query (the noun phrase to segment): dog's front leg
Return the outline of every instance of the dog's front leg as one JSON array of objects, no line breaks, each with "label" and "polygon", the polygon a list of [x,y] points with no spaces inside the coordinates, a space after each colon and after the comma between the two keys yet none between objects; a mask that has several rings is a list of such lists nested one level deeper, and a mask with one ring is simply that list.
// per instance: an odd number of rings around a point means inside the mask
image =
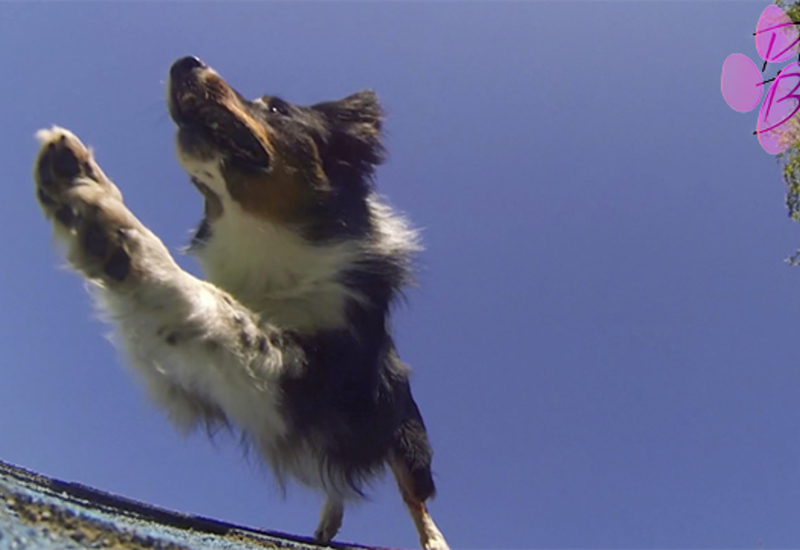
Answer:
[{"label": "dog's front leg", "polygon": [[127,209],[117,188],[103,173],[86,147],[71,133],[59,127],[39,132],[41,147],[34,169],[37,198],[46,216],[53,224],[56,237],[65,245],[67,259],[71,266],[96,286],[99,301],[117,328],[130,359],[144,377],[152,397],[165,408],[177,426],[187,431],[199,423],[211,425],[232,421],[258,440],[265,429],[281,432],[280,417],[273,408],[276,402],[276,380],[287,354],[278,331],[260,324],[256,316],[217,287],[197,279],[179,268],[162,242]]}]

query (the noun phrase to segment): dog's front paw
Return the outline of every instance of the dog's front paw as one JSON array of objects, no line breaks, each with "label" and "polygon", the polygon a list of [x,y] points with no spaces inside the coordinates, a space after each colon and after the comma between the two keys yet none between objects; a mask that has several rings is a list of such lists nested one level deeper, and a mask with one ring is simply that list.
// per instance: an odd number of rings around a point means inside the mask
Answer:
[{"label": "dog's front paw", "polygon": [[122,282],[129,278],[132,270],[131,257],[131,235],[140,225],[138,221],[124,206],[121,193],[96,164],[89,149],[72,133],[62,128],[55,127],[36,133],[41,145],[34,167],[36,196],[45,215],[53,224],[56,236],[67,245],[67,260],[86,277],[111,284]]},{"label": "dog's front paw", "polygon": [[41,130],[35,135],[41,144],[34,169],[34,177],[36,184],[37,197],[46,215],[51,218],[65,204],[58,198],[70,189],[82,184],[96,186],[102,189],[110,196],[121,202],[122,196],[119,190],[105,175],[94,160],[90,151],[71,131],[58,127]]}]

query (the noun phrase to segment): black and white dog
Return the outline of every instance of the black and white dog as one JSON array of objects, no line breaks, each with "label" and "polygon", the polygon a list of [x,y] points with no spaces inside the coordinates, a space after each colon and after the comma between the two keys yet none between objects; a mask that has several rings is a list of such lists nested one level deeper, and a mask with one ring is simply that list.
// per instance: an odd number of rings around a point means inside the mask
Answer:
[{"label": "black and white dog", "polygon": [[323,544],[331,540],[341,526],[345,502],[361,496],[363,483],[390,466],[425,549],[444,549],[448,546],[424,506],[435,491],[431,473],[432,453],[420,413],[410,393],[408,368],[399,359],[388,327],[391,307],[412,277],[411,256],[417,248],[415,232],[378,197],[372,186],[373,171],[383,160],[381,108],[373,92],[363,91],[339,100],[300,108],[274,96],[247,101],[201,60],[188,56],[175,62],[170,70],[167,96],[170,114],[177,126],[177,158],[205,199],[205,215],[190,245],[207,274],[207,283],[181,270],[161,241],[126,208],[120,191],[96,164],[90,151],[69,131],[56,127],[38,132],[41,147],[35,165],[36,196],[58,239],[65,245],[68,263],[96,286],[98,302],[115,325],[132,364],[145,381],[149,393],[179,429],[229,427],[239,430],[271,467],[280,483],[290,477],[327,495],[314,537]]}]

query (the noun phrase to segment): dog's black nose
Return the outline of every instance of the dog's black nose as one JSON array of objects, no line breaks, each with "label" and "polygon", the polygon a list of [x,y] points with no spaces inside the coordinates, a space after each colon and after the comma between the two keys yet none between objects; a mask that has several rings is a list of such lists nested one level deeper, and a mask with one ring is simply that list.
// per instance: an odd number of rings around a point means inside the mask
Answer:
[{"label": "dog's black nose", "polygon": [[173,63],[170,69],[170,77],[173,79],[179,79],[186,76],[194,69],[207,67],[199,58],[192,56],[188,56],[179,59]]}]

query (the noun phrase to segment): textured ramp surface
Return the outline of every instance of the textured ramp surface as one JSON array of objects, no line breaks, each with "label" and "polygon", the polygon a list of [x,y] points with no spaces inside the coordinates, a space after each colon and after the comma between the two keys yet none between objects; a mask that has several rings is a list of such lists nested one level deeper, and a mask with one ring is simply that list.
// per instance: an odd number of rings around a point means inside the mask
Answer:
[{"label": "textured ramp surface", "polygon": [[363,549],[368,547],[340,545],[318,546],[309,539],[275,532],[259,531],[209,519],[170,512],[79,485],[49,478],[0,462],[0,550],[46,549],[59,550],[98,549],[143,549],[164,550],[209,549],[239,550],[269,548],[304,550],[318,550],[322,548],[347,549]]}]

